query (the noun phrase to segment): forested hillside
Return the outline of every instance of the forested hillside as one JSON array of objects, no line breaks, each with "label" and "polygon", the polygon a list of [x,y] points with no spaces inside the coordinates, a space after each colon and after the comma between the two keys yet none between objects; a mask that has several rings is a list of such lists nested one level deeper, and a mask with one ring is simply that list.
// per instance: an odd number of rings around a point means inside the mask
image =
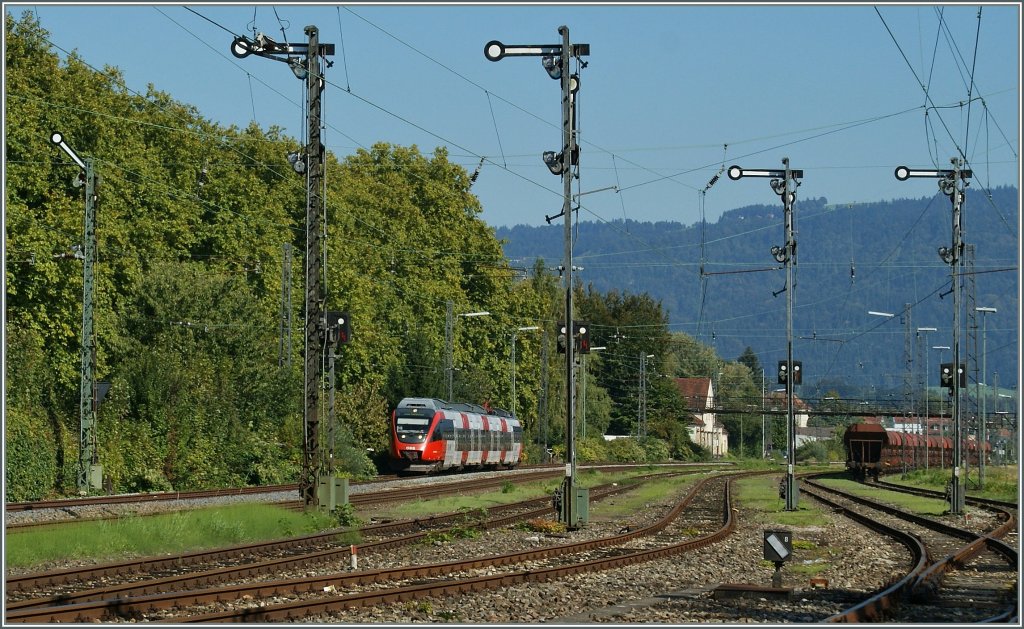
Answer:
[{"label": "forested hillside", "polygon": [[[951,246],[952,205],[931,180],[916,180],[913,187],[930,196],[878,203],[831,205],[824,199],[797,199],[794,218],[798,248],[795,274],[794,357],[803,361],[805,395],[812,396],[834,388],[849,396],[888,398],[890,393],[902,396],[905,326],[900,318],[906,303],[911,305],[912,354],[917,357],[917,327],[938,327],[926,341],[928,346],[951,345],[952,311],[949,270],[936,253],[940,246]],[[672,331],[683,331],[714,347],[719,355],[734,360],[749,345],[765,366],[785,358],[786,340],[785,273],[770,254],[771,246],[785,243],[781,203],[727,210],[716,223],[685,225],[677,223],[581,222],[575,234],[574,263],[585,268],[579,275],[598,291],[619,290],[648,293],[666,307]],[[965,304],[973,284],[975,306],[998,308],[987,320],[988,372],[999,371],[1001,388],[1013,387],[1018,369],[1019,239],[1018,190],[1011,188],[984,189],[982,182],[972,182],[963,208],[966,244],[974,245],[974,274],[964,278]],[[556,265],[563,255],[562,228],[518,226],[496,230],[512,266],[530,266],[538,257]],[[932,384],[936,385],[938,354],[931,350]],[[897,314],[890,322],[868,314],[869,310]],[[980,355],[982,320],[976,316],[978,351]],[[923,369],[914,369],[914,381],[924,377]],[[597,345],[613,341],[608,335],[594,341]]]}]

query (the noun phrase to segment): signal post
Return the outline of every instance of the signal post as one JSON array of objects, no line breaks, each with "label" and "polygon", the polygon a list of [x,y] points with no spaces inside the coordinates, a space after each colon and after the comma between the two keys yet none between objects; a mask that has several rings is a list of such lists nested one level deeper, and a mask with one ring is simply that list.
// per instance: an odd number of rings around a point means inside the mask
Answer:
[{"label": "signal post", "polygon": [[[572,288],[572,200],[571,187],[574,176],[574,166],[578,165],[578,149],[575,124],[575,97],[579,87],[579,76],[570,72],[570,59],[589,55],[589,44],[570,45],[568,28],[564,25],[557,28],[562,40],[560,44],[542,45],[506,45],[496,40],[489,41],[484,48],[485,57],[491,61],[498,61],[507,56],[540,56],[542,65],[552,79],[560,80],[562,104],[562,151],[557,154],[550,150],[543,154],[543,159],[552,174],[561,176],[563,185],[563,204],[560,216],[564,216],[564,244],[565,330],[574,330]],[[586,490],[577,487],[575,482],[576,470],[574,404],[575,382],[574,361],[575,343],[569,341],[565,344],[566,394],[566,406],[567,412],[565,478],[560,490],[559,518],[571,530],[587,521],[588,496]]]},{"label": "signal post", "polygon": [[773,246],[771,252],[776,261],[785,265],[786,273],[786,284],[784,289],[787,296],[787,357],[785,362],[780,361],[778,383],[786,385],[787,401],[787,468],[784,484],[781,490],[785,498],[787,511],[796,510],[798,501],[795,471],[796,428],[793,395],[793,386],[802,382],[802,364],[793,361],[793,308],[794,294],[793,269],[795,265],[796,247],[793,224],[793,208],[796,196],[796,188],[801,184],[798,180],[803,178],[803,171],[791,169],[788,158],[782,158],[784,169],[767,170],[763,169],[746,169],[733,165],[727,171],[730,179],[737,180],[743,177],[769,177],[772,189],[783,199],[786,243],[782,246]]},{"label": "signal post", "polygon": [[902,165],[895,169],[896,180],[904,181],[910,178],[937,178],[939,190],[952,201],[952,247],[940,246],[937,252],[943,261],[950,266],[953,298],[953,324],[952,363],[942,365],[939,382],[948,389],[952,398],[953,439],[952,468],[949,497],[950,513],[959,515],[964,512],[966,490],[963,474],[962,430],[960,392],[966,385],[966,366],[961,362],[960,345],[961,309],[960,297],[965,245],[963,241],[962,206],[965,200],[967,186],[972,175],[972,170],[962,168],[963,164],[959,158],[951,158],[953,168],[946,170],[915,170]]}]

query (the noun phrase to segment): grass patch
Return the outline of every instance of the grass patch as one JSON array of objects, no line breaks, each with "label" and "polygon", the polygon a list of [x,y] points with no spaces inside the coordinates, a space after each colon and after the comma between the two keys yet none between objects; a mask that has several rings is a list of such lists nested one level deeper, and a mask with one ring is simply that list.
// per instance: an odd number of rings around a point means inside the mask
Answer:
[{"label": "grass patch", "polygon": [[[984,490],[976,487],[978,479],[978,468],[972,465],[968,471],[967,495],[971,497],[979,497],[998,500],[1013,501],[1018,500],[1019,482],[1017,466],[986,466]],[[909,472],[906,479],[900,474],[892,474],[884,477],[885,482],[938,491],[944,491],[951,478],[950,468],[931,467],[926,470],[922,469]]]},{"label": "grass patch", "polygon": [[[402,519],[408,519],[432,515],[479,509],[550,496],[564,481],[560,478],[535,481],[517,482],[513,479],[505,480],[499,488],[485,492],[466,495],[453,495],[374,507],[375,514]],[[591,487],[616,482],[627,482],[637,475],[649,473],[648,470],[605,473],[600,471],[586,470],[577,473],[576,484],[581,487]]]},{"label": "grass patch", "polygon": [[786,501],[779,497],[779,482],[786,474],[766,475],[737,480],[733,482],[733,497],[738,504],[757,513],[757,520],[767,525],[796,526],[794,527],[819,526],[826,524],[826,520],[817,503],[809,498],[798,496],[796,511],[785,511]]},{"label": "grass patch", "polygon": [[337,521],[326,513],[301,513],[266,504],[245,504],[215,508],[185,511],[156,516],[129,516],[118,519],[70,524],[7,533],[5,537],[5,564],[7,568],[30,567],[49,563],[90,559],[105,561],[213,548],[300,535],[337,527]]},{"label": "grass patch", "polygon": [[826,486],[857,496],[876,499],[906,511],[920,515],[938,516],[946,512],[949,504],[943,499],[926,497],[885,490],[875,486],[866,486],[860,483],[849,479],[835,478],[822,478],[821,483]]},{"label": "grass patch", "polygon": [[669,495],[677,495],[703,477],[700,473],[650,480],[635,488],[605,500],[594,502],[590,505],[590,516],[598,515],[608,518],[628,517],[643,509],[650,504],[659,502]]}]

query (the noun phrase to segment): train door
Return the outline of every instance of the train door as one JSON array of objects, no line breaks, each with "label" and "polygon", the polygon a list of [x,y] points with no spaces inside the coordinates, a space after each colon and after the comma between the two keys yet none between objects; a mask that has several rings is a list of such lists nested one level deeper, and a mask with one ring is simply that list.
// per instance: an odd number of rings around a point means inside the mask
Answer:
[{"label": "train door", "polygon": [[458,453],[455,423],[456,420],[451,419],[441,410],[435,431],[439,433],[442,441],[443,452],[442,463],[443,468],[446,469],[458,463],[457,459]]}]

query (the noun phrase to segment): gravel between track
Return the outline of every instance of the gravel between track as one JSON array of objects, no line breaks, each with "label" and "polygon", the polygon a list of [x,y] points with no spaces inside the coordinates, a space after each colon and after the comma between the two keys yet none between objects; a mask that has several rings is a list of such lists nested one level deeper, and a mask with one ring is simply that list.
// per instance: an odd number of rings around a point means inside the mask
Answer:
[{"label": "gravel between track", "polygon": [[[791,527],[796,545],[793,560],[782,569],[782,585],[794,592],[788,600],[750,598],[715,600],[711,591],[721,583],[744,583],[770,587],[774,568],[763,560],[763,531],[769,527],[740,511],[737,532],[727,540],[695,552],[633,566],[546,583],[533,583],[442,599],[433,598],[304,619],[304,623],[383,624],[438,623],[478,624],[493,623],[617,624],[756,623],[815,623],[841,608],[836,602],[824,615],[822,601],[845,589],[852,596],[873,591],[906,569],[906,550],[845,518],[823,509],[824,527]],[[509,527],[473,538],[402,548],[380,556],[360,556],[360,569],[416,564],[525,549],[538,544],[537,534]],[[224,497],[107,507],[81,507],[77,516],[109,515],[112,509],[135,513],[193,508],[200,504],[221,504],[245,501],[290,501],[298,498],[293,491],[273,495]],[[625,522],[593,519],[584,527],[567,535],[575,540],[616,534]],[[674,504],[674,498],[666,497],[630,518],[628,524],[634,528],[653,521]],[[9,523],[15,516],[32,518],[69,517],[30,511],[6,514]],[[825,568],[812,576],[828,580],[826,589],[815,588],[810,585],[811,570],[821,566]],[[439,481],[414,478],[388,482],[388,487]],[[380,485],[353,485],[349,494],[380,490]],[[548,540],[539,543],[565,543],[566,539]]]}]

